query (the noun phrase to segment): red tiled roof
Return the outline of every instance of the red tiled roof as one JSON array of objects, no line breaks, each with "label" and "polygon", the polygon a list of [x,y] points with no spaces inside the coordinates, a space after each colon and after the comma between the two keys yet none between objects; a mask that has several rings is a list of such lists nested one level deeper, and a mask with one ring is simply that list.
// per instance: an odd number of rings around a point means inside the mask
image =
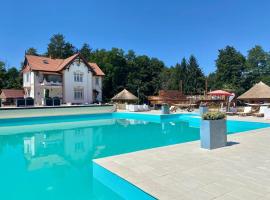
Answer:
[{"label": "red tiled roof", "polygon": [[14,98],[23,98],[24,96],[24,90],[16,89],[3,89],[2,88],[0,97],[1,99]]},{"label": "red tiled roof", "polygon": [[63,63],[63,59],[53,59],[45,57],[40,56],[26,55],[27,62],[31,70],[44,71],[54,71],[52,72],[58,71],[57,69],[59,65],[61,65]]},{"label": "red tiled roof", "polygon": [[[22,71],[23,72],[25,72],[33,70],[39,71],[54,72],[59,72],[65,68],[68,65],[76,58],[81,55],[79,54],[73,54],[75,55],[68,57],[70,58],[62,59],[52,59],[47,57],[28,55],[26,55],[25,58],[27,62],[25,62],[25,65]],[[88,63],[81,57],[80,57],[91,70],[98,76],[103,76],[105,75],[96,63]]]},{"label": "red tiled roof", "polygon": [[97,76],[104,76],[105,74],[104,73],[99,67],[96,63],[88,63],[92,68],[95,72]]},{"label": "red tiled roof", "polygon": [[73,56],[69,57],[66,59],[64,59],[62,63],[57,67],[57,71],[61,71],[63,69],[71,62],[80,54],[74,54]]}]

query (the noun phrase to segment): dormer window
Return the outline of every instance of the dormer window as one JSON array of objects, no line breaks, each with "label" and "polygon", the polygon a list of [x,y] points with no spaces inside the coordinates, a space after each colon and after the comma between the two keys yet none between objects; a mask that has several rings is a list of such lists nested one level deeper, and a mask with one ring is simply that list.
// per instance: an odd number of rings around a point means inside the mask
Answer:
[{"label": "dormer window", "polygon": [[45,64],[49,64],[48,60],[43,60],[44,65]]},{"label": "dormer window", "polygon": [[83,73],[79,72],[75,72],[74,75],[74,82],[83,82]]}]

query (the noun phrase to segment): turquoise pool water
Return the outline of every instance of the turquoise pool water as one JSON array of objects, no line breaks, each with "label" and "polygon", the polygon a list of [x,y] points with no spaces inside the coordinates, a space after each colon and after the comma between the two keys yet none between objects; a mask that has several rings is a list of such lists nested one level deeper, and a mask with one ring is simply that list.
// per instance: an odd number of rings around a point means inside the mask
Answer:
[{"label": "turquoise pool water", "polygon": [[[16,200],[20,199],[35,200],[50,200],[54,199],[61,200],[118,199],[123,199],[123,195],[113,189],[101,180],[111,180],[118,185],[118,189],[123,187],[125,191],[125,198],[132,199],[151,199],[151,197],[134,187],[129,185],[124,185],[123,180],[117,181],[115,177],[113,179],[99,178],[108,172],[103,172],[99,167],[92,163],[92,159],[150,148],[197,140],[199,139],[199,130],[200,120],[197,115],[189,114],[172,115],[166,116],[118,113],[108,114],[52,117],[45,117],[22,119],[12,119],[0,120],[0,199],[7,200]],[[270,127],[270,124],[233,121],[228,121],[228,134],[261,128]]]}]

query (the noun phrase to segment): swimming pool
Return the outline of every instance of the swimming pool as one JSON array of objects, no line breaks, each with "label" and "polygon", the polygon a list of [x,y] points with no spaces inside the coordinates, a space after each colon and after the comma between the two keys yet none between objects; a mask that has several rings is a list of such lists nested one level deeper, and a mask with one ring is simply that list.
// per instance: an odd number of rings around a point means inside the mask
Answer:
[{"label": "swimming pool", "polygon": [[[163,115],[136,114],[122,113],[113,113],[111,114],[81,115],[73,116],[43,117],[32,118],[4,119],[0,119],[0,199],[10,200],[8,199],[46,200],[51,199],[64,200],[105,199],[122,199],[119,193],[104,185],[97,176],[104,175],[104,172],[92,163],[93,159],[156,147],[197,140],[199,139],[199,130],[200,120],[196,114]],[[270,124],[265,123],[228,121],[228,134],[261,128],[270,127]],[[130,187],[130,199],[148,199],[152,198],[136,188]],[[117,182],[116,178],[111,180]]]}]

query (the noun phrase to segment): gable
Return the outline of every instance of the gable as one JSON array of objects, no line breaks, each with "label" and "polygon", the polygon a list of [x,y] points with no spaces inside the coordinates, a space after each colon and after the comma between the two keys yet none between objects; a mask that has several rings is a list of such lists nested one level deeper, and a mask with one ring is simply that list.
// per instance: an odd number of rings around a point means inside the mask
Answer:
[{"label": "gable", "polygon": [[95,73],[95,72],[85,59],[79,54],[76,54],[64,60],[64,62],[59,66],[57,70],[60,71],[65,70],[63,69],[69,68],[70,65],[75,62],[80,64],[80,63],[84,63],[88,68],[88,70],[92,72],[94,75]]},{"label": "gable", "polygon": [[62,72],[67,71],[65,72],[70,72],[74,73],[72,72],[85,73],[89,73],[89,72],[93,74],[93,73],[86,64],[78,59],[76,59],[73,61],[67,66],[63,69],[61,70]]}]

